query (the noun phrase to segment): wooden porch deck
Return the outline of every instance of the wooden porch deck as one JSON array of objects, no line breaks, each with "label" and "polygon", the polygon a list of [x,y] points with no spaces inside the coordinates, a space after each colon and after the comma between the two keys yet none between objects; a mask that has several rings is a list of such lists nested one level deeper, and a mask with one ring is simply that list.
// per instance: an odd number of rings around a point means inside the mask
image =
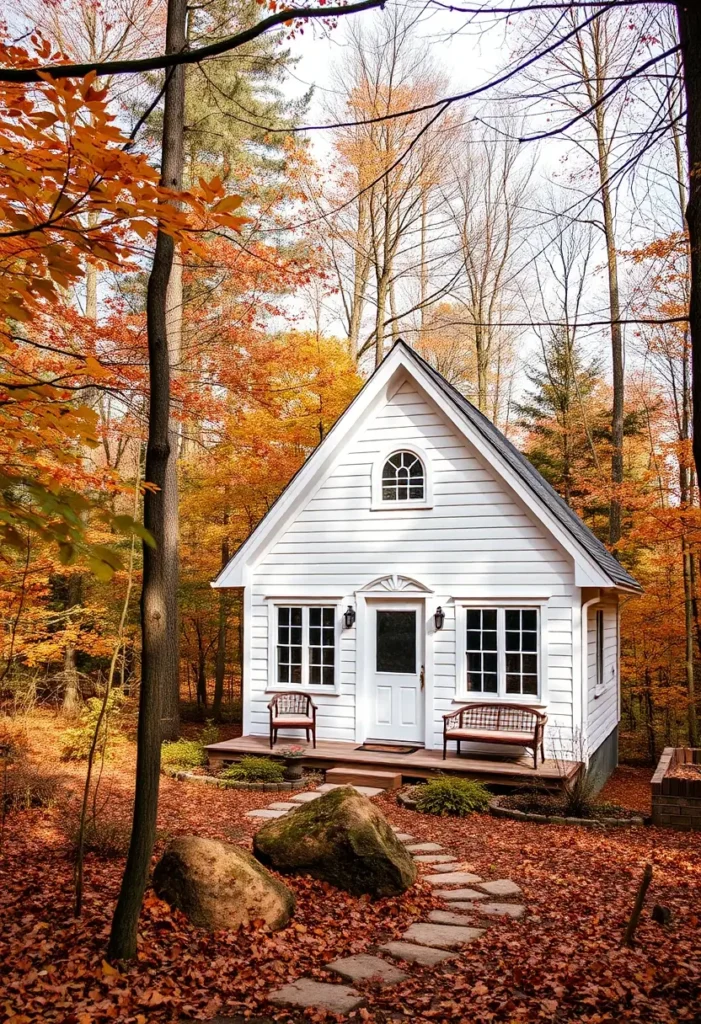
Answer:
[{"label": "wooden porch deck", "polygon": [[365,768],[401,772],[404,782],[429,777],[438,771],[473,778],[494,786],[515,787],[537,780],[542,785],[555,790],[562,786],[564,779],[573,777],[581,767],[580,762],[557,762],[548,758],[534,770],[530,756],[512,759],[486,755],[477,757],[457,756],[455,750],[449,750],[447,760],[443,760],[441,750],[425,750],[421,748],[411,753],[397,753],[359,750],[359,744],[344,742],[318,740],[316,749],[309,743],[295,739],[286,744],[281,740],[271,752],[268,737],[248,735],[213,744],[206,748],[211,765],[239,760],[242,755],[275,755],[276,750],[291,743],[305,748],[304,765],[322,770],[333,767]]}]

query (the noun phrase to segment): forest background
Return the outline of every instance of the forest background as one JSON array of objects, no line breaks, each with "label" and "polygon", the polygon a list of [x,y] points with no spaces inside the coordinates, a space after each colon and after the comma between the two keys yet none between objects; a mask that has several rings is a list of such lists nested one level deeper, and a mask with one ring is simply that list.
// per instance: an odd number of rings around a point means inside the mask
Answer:
[{"label": "forest background", "polygon": [[[640,4],[601,12],[535,10],[524,19],[447,25],[430,9],[402,5],[300,37],[287,27],[186,71],[182,199],[170,215],[178,247],[168,290],[167,323],[172,396],[170,473],[178,486],[166,518],[179,569],[173,649],[180,692],[164,695],[163,736],[175,737],[182,719],[233,721],[240,715],[240,610],[237,594],[213,593],[208,583],[253,528],[398,337],[410,343],[505,432],[643,584],[645,595],[622,601],[622,695],[624,755],[653,761],[663,744],[697,740],[695,681],[701,665],[699,499],[692,454],[690,344],[688,330],[690,259],[684,219],[688,187],[677,28],[669,6]],[[13,715],[40,705],[74,716],[112,678],[127,707],[134,706],[142,674],[138,602],[148,409],[147,276],[155,239],[151,224],[163,127],[160,99],[168,74],[148,73],[60,87],[0,85],[4,124],[0,179],[11,215],[0,238],[4,324],[0,354],[1,432],[0,686],[5,709]],[[39,59],[94,61],[163,52],[166,10],[158,0],[22,0],[1,38],[3,63],[18,68]],[[72,151],[95,163],[94,140],[104,141],[113,161],[100,166],[101,196],[67,171],[49,210],[70,221],[76,249],[43,247],[40,259],[20,233],[42,198],[36,178],[21,175],[18,160],[42,174]],[[527,64],[527,54],[556,31],[568,38],[549,57],[481,97],[445,104],[464,84],[441,55],[449,32],[464,62],[487,56],[496,69]],[[187,42],[192,47],[260,20],[255,0],[215,0],[189,12]],[[314,52],[333,53],[333,69],[313,94]],[[151,173],[153,191],[113,192]],[[185,208],[197,221],[197,243],[185,237]],[[13,298],[19,267],[31,285]],[[626,77],[641,61],[650,71]]]}]

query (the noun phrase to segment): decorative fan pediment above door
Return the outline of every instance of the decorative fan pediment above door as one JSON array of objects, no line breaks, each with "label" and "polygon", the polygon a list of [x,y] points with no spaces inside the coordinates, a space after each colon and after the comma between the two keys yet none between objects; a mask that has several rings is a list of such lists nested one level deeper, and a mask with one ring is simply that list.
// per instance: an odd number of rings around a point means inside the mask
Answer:
[{"label": "decorative fan pediment above door", "polygon": [[418,581],[412,578],[397,574],[388,574],[374,580],[361,588],[360,593],[369,593],[384,594],[391,593],[395,594],[410,593],[416,594],[418,593],[427,594],[434,593],[431,589]]}]

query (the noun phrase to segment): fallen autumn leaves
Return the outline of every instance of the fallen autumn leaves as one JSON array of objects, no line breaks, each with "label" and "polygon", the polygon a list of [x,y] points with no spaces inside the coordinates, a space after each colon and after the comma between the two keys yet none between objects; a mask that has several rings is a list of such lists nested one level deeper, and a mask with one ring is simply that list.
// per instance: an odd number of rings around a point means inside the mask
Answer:
[{"label": "fallen autumn leaves", "polygon": [[[645,828],[603,832],[500,821],[481,815],[465,820],[436,819],[399,809],[390,796],[378,800],[391,821],[424,840],[437,840],[471,863],[483,877],[511,877],[524,888],[528,913],[522,922],[497,922],[458,959],[432,969],[412,968],[410,979],[386,992],[369,991],[367,1005],[354,1018],[378,1023],[399,1020],[475,1024],[523,1021],[576,1022],[637,1021],[658,1024],[697,1020],[701,1005],[701,947],[696,906],[701,880],[701,836]],[[0,1020],[16,1023],[100,1024],[111,1021],[141,1024],[210,1017],[218,1013],[265,1013],[280,1020],[309,1019],[266,1007],[265,993],[282,981],[308,974],[324,979],[323,965],[336,957],[362,951],[399,933],[438,904],[421,884],[400,898],[374,902],[352,897],[310,879],[288,879],[298,895],[298,909],[292,926],[272,936],[256,930],[211,936],[197,930],[150,893],[143,912],[138,961],[119,970],[102,959],[122,861],[87,857],[85,915],[79,922],[71,919],[72,869],[58,809],[15,814],[8,820],[0,870],[0,955],[4,968],[0,986]],[[165,834],[192,832],[247,843],[257,825],[244,811],[269,803],[269,794],[212,790],[163,779],[160,826]],[[655,866],[653,885],[632,951],[619,946],[643,863],[649,858]],[[111,815],[128,815],[132,771],[130,750],[118,765],[108,767],[103,790]],[[650,921],[649,908],[656,901],[671,907],[675,918],[666,930]],[[636,776],[628,774],[628,785],[634,795]]]}]

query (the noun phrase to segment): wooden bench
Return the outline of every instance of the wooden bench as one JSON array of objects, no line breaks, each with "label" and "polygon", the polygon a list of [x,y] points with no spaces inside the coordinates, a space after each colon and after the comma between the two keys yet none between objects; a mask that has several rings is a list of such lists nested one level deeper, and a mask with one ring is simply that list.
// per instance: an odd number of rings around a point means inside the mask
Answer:
[{"label": "wooden bench", "polygon": [[460,745],[462,741],[493,743],[522,746],[533,750],[534,766],[537,770],[537,756],[539,747],[544,761],[544,732],[547,716],[532,708],[524,705],[493,703],[474,703],[443,716],[443,759],[446,759],[448,740],[457,740],[457,752],[460,757]]}]

